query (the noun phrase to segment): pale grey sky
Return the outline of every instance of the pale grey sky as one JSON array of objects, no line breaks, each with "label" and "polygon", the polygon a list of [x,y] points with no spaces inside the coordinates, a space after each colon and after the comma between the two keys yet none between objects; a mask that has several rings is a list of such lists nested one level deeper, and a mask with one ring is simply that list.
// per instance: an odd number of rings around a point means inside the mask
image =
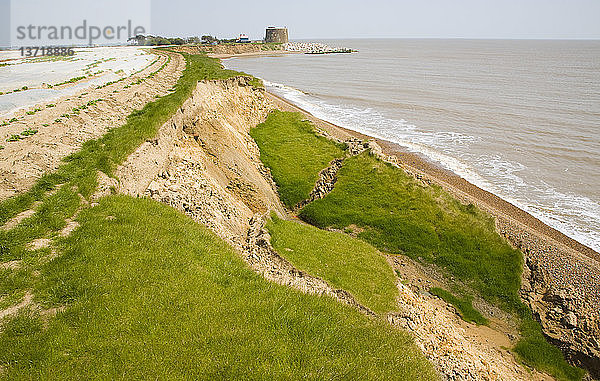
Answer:
[{"label": "pale grey sky", "polygon": [[600,39],[600,0],[426,0],[404,1],[382,0],[308,0],[285,1],[266,0],[244,1],[152,0],[152,29],[154,33],[166,35],[191,35],[212,34],[221,37],[233,37],[240,33],[248,33],[252,39],[262,38],[266,25],[288,26],[291,39],[330,38],[408,37],[427,38],[517,38]]},{"label": "pale grey sky", "polygon": [[[139,25],[150,25],[150,33],[171,37],[200,36],[207,33],[223,38],[232,38],[246,32],[253,39],[263,39],[265,26],[288,26],[291,39],[364,38],[457,38],[600,39],[600,0],[418,0],[412,1],[394,0],[257,0],[251,1],[231,0],[227,1],[171,0],[0,0],[0,46],[22,45],[26,42],[15,40],[19,25],[80,25],[83,19],[94,25],[125,25],[128,19]],[[28,45],[43,44],[44,40],[27,41]]]}]

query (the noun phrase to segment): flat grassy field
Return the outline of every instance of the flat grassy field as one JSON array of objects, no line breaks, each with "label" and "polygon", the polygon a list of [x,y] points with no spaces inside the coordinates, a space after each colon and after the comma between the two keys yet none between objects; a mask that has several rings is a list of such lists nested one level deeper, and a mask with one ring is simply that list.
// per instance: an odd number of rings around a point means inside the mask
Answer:
[{"label": "flat grassy field", "polygon": [[263,163],[270,168],[274,179],[279,189],[279,194],[281,199],[287,207],[292,208],[298,203],[308,198],[315,185],[320,171],[328,166],[329,162],[344,155],[342,147],[327,139],[314,134],[314,128],[310,122],[303,120],[302,114],[277,111],[273,111],[264,122],[249,132],[259,146]]},{"label": "flat grassy field", "polygon": [[331,298],[303,294],[287,287],[270,283],[250,270],[230,248],[210,231],[176,210],[152,200],[120,196],[110,196],[101,200],[100,205],[83,211],[77,219],[82,225],[71,236],[58,242],[57,247],[62,254],[41,269],[40,280],[34,287],[37,302],[46,308],[64,307],[53,319],[25,310],[4,325],[0,340],[1,379],[187,379],[191,378],[280,379],[383,379],[428,380],[437,379],[434,371],[407,334],[394,329],[382,320],[368,318],[353,308],[343,305]]},{"label": "flat grassy field", "polygon": [[314,227],[296,222],[283,220],[273,216],[271,221],[266,225],[271,237],[271,243],[281,256],[289,260],[295,267],[325,280],[334,287],[343,289],[349,292],[361,303],[376,313],[381,314],[396,310],[396,299],[398,291],[395,285],[396,277],[384,257],[377,250],[367,243],[351,237],[342,233],[324,231]]}]

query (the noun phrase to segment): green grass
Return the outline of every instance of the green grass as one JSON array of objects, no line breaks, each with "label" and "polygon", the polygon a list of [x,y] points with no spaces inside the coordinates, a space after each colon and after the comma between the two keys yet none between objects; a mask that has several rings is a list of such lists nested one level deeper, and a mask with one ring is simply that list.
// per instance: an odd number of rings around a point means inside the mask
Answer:
[{"label": "green grass", "polygon": [[110,196],[101,200],[99,206],[84,210],[78,218],[81,227],[57,245],[62,254],[44,267],[35,290],[37,301],[46,307],[66,305],[66,309],[47,322],[35,312],[24,312],[5,324],[0,339],[0,361],[5,379],[224,379],[388,379],[425,380],[437,378],[433,370],[407,334],[394,329],[382,320],[368,318],[353,308],[343,305],[328,297],[303,294],[287,287],[269,283],[246,267],[233,250],[207,229],[172,208],[154,201],[123,196]]},{"label": "green grass", "polygon": [[65,225],[65,219],[73,215],[82,202],[75,191],[67,186],[62,186],[57,192],[44,198],[42,203],[37,209],[35,214],[24,220],[18,225],[12,229],[7,231],[0,231],[0,261],[6,261],[26,258],[29,252],[26,248],[26,244],[36,238],[47,236],[50,233],[56,233],[62,229]]},{"label": "green grass", "polygon": [[[97,187],[96,179],[98,170],[111,176],[113,170],[145,140],[154,136],[161,125],[166,122],[191,94],[198,80],[226,78],[239,75],[237,72],[223,69],[218,60],[202,56],[186,56],[186,67],[173,92],[132,113],[124,125],[111,130],[101,138],[84,143],[80,151],[65,158],[57,171],[47,174],[40,178],[30,190],[0,203],[0,226],[19,213],[28,209],[37,201],[41,203],[32,217],[26,219],[10,231],[0,230],[0,262],[12,260],[28,260],[42,256],[44,250],[34,253],[27,248],[27,244],[38,238],[54,238],[65,225],[65,219],[70,218],[81,205],[80,195],[88,199]],[[14,289],[7,299],[23,293],[25,289]],[[88,102],[85,107],[92,106],[103,99],[96,99]],[[61,187],[53,196],[46,196],[47,192]],[[15,135],[19,140],[21,135]]]},{"label": "green grass", "polygon": [[5,140],[8,142],[13,142],[21,140],[23,138],[19,135],[17,134],[13,134]]},{"label": "green grass", "polygon": [[[471,204],[463,205],[437,186],[424,186],[403,171],[365,154],[347,159],[340,170],[334,190],[324,198],[313,202],[302,209],[298,215],[305,221],[320,228],[335,228],[345,231],[351,224],[363,229],[357,236],[384,252],[407,255],[418,261],[435,264],[445,271],[449,279],[454,278],[456,288],[470,290],[457,297],[458,305],[462,300],[462,313],[467,319],[476,317],[479,312],[470,310],[465,304],[472,297],[469,292],[475,293],[491,303],[515,315],[521,320],[520,341],[514,349],[525,363],[560,378],[576,380],[581,378],[583,371],[568,364],[558,349],[544,339],[539,325],[533,324],[530,310],[521,302],[519,295],[522,267],[522,254],[508,245],[496,232],[493,219]],[[305,147],[313,146],[318,139],[310,127],[294,128],[296,121],[280,118],[278,124],[253,135],[261,150],[261,158],[270,169],[277,184],[293,184],[292,179],[309,190],[314,184],[304,171],[307,162],[313,162],[315,154]],[[320,155],[327,157],[327,149],[335,144],[320,145]],[[326,166],[326,159],[315,164],[312,174]],[[292,135],[293,139],[281,138],[278,131]],[[330,148],[330,156],[340,156]]]},{"label": "green grass", "polygon": [[250,131],[250,135],[254,138],[260,148],[262,162],[270,168],[274,180],[278,186],[281,199],[287,207],[292,208],[298,203],[306,199],[314,187],[320,171],[328,166],[330,161],[344,155],[343,149],[328,139],[316,136],[312,124],[306,121],[302,121],[302,115],[297,113],[274,111],[268,117],[266,121]]},{"label": "green grass", "polygon": [[[471,205],[463,205],[437,186],[423,187],[403,172],[364,153],[345,161],[338,173],[338,180],[334,189],[329,195],[306,206],[300,213],[302,219],[317,226],[343,228],[354,224],[366,230],[357,235],[382,251],[407,255],[417,260],[436,264],[485,299],[505,310],[518,315],[522,320],[521,343],[535,342],[539,348],[539,353],[527,349],[532,347],[524,344],[515,348],[525,363],[541,370],[550,371],[552,375],[581,375],[581,370],[571,366],[565,361],[560,351],[543,339],[539,325],[536,330],[527,328],[527,322],[531,320],[531,312],[519,299],[520,277],[522,269],[522,254],[508,245],[496,232],[493,219]],[[462,300],[468,299],[469,295],[463,295]]]},{"label": "green grass", "polygon": [[[88,198],[96,187],[96,174],[99,169],[108,174],[144,140],[155,135],[157,130],[191,94],[197,80],[227,78],[240,73],[222,69],[218,61],[204,56],[186,56],[187,66],[174,91],[130,115],[125,125],[114,129],[100,139],[85,143],[80,152],[66,158],[57,171],[43,176],[30,191],[2,202],[0,208],[0,223],[40,201],[34,214],[9,231],[0,231],[0,261],[22,259],[20,270],[3,270],[0,291],[3,308],[20,300],[27,290],[32,290],[38,303],[45,308],[63,307],[56,317],[41,316],[37,310],[22,310],[17,316],[3,320],[0,335],[0,363],[3,379],[156,378],[311,378],[379,378],[436,379],[434,371],[407,334],[391,328],[385,321],[367,318],[354,309],[327,297],[308,295],[268,282],[248,269],[229,247],[206,229],[169,207],[149,200],[120,196],[105,197],[98,207],[84,209],[78,216],[81,227],[64,240],[56,234],[81,205],[80,195]],[[57,259],[47,263],[51,248],[29,251],[25,244],[38,237],[54,238],[53,249],[61,253]],[[56,194],[46,193],[58,187]]]},{"label": "green grass", "polygon": [[352,224],[364,229],[358,236],[386,253],[404,254],[412,258],[438,265],[478,292],[487,300],[501,304],[506,308],[515,309],[521,306],[519,295],[522,260],[520,252],[511,248],[495,231],[493,219],[485,215],[472,205],[462,205],[437,186],[423,187],[403,172],[364,153],[345,161],[338,173],[338,180],[334,189],[329,195],[306,206],[300,213],[301,218],[321,228],[334,227],[342,229]]},{"label": "green grass", "polygon": [[460,299],[451,293],[443,289],[439,288],[431,288],[430,293],[439,297],[448,303],[453,305],[459,312],[463,320],[481,325],[487,325],[489,320],[482,316],[480,312],[473,308],[471,298],[467,297],[467,298]]},{"label": "green grass", "polygon": [[341,233],[325,231],[295,222],[282,220],[273,215],[271,222],[267,223],[267,228],[272,237],[271,242],[273,246],[281,256],[289,260],[295,267],[325,280],[334,287],[343,289],[351,293],[357,301],[379,314],[396,310],[396,299],[398,291],[395,285],[396,279],[392,270],[382,255],[370,245],[366,243]]},{"label": "green grass", "polygon": [[568,365],[565,361],[562,352],[556,347],[549,344],[543,334],[540,324],[529,316],[523,318],[520,329],[521,337],[514,350],[526,364],[534,365],[536,369],[540,370],[552,375],[559,380],[581,380],[585,373],[582,369]]},{"label": "green grass", "polygon": [[[45,192],[57,185],[66,183],[76,188],[78,192],[87,197],[96,189],[96,173],[100,170],[110,175],[115,168],[145,140],[154,136],[160,126],[166,122],[191,94],[196,85],[197,81],[207,79],[223,79],[239,75],[238,72],[223,69],[218,60],[202,55],[185,55],[187,66],[175,87],[176,91],[145,105],[141,110],[134,111],[128,118],[124,125],[111,130],[101,138],[84,143],[80,151],[65,158],[62,165],[55,172],[47,174],[40,179],[30,191],[0,203],[0,225],[15,215],[28,208],[33,202],[42,198]],[[100,100],[89,101],[88,106],[95,104]],[[2,259],[2,251],[0,251],[0,259]]]}]

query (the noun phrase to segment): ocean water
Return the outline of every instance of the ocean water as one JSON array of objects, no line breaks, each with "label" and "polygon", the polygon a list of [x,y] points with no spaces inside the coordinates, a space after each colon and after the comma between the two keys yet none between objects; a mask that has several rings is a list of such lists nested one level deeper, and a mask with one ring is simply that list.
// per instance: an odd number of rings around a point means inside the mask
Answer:
[{"label": "ocean water", "polygon": [[268,89],[323,119],[353,130],[395,142],[423,155],[460,175],[464,178],[527,211],[549,225],[600,252],[600,41],[421,40],[378,39],[321,41],[332,45],[358,49],[359,53],[330,55],[288,55],[276,57],[235,58],[224,61],[226,67],[251,73],[263,79]]}]

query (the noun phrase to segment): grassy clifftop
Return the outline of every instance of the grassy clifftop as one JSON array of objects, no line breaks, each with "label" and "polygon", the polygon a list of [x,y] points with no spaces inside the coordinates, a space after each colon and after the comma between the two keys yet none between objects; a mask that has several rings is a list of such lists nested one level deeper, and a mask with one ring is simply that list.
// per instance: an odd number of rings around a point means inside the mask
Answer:
[{"label": "grassy clifftop", "polygon": [[[315,379],[349,378],[380,379],[395,377],[406,379],[437,379],[436,373],[409,336],[328,297],[309,295],[268,282],[250,270],[227,244],[203,227],[170,207],[151,200],[109,195],[93,207],[87,203],[95,189],[98,170],[108,174],[144,141],[154,136],[157,130],[189,97],[198,80],[228,78],[239,73],[222,69],[218,61],[204,56],[186,55],[187,66],[174,91],[132,114],[125,125],[112,130],[100,139],[86,143],[80,152],[67,158],[57,172],[43,176],[31,191],[0,204],[0,224],[30,207],[34,213],[12,229],[0,231],[0,307],[21,306],[17,313],[8,313],[0,321],[0,379],[166,379],[170,378]],[[81,225],[67,238],[58,235],[69,219],[75,219]],[[39,238],[49,241],[49,247],[35,248],[28,244]]]},{"label": "grassy clifftop", "polygon": [[138,379],[159,378],[294,378],[324,379],[339,378],[385,379],[392,375],[396,378],[422,380],[435,378],[434,372],[407,334],[398,331],[330,298],[306,295],[283,286],[271,284],[247,268],[233,250],[212,233],[177,211],[154,201],[123,196],[111,196],[102,200],[99,206],[87,210],[79,216],[80,228],[58,244],[62,255],[42,268],[41,280],[34,291],[45,308],[63,307],[55,318],[48,319],[36,312],[24,311],[6,324],[0,338],[0,364],[5,368],[1,376],[8,379],[37,378],[42,379],[121,378]]}]

